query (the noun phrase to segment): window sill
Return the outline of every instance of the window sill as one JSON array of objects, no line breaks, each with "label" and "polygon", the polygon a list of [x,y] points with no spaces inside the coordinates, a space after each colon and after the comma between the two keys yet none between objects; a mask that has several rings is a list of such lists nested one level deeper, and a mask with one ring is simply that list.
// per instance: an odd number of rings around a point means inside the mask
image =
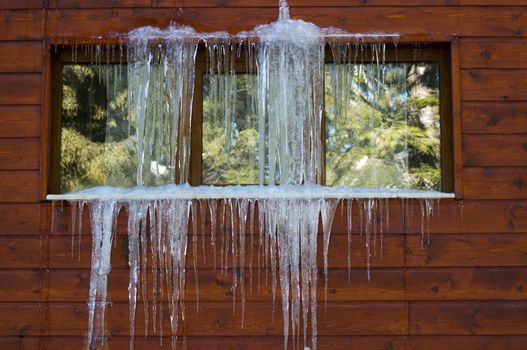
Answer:
[{"label": "window sill", "polygon": [[281,198],[288,199],[309,199],[313,198],[338,199],[440,199],[455,198],[455,194],[428,190],[355,188],[351,187],[327,187],[315,185],[257,186],[253,185],[243,186],[201,186],[175,185],[174,184],[156,187],[119,188],[106,186],[92,188],[76,192],[61,194],[47,194],[47,200],[56,201],[64,200],[68,201],[99,200],[130,200],[185,199],[275,199]]}]

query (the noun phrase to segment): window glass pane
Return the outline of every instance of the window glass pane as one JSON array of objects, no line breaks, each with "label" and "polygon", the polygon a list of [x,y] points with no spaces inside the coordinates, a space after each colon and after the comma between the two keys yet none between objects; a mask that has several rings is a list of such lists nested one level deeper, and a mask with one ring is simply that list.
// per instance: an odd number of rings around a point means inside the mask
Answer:
[{"label": "window glass pane", "polygon": [[326,185],[331,186],[345,185],[354,187],[387,188],[441,189],[439,86],[439,67],[437,63],[423,62],[411,63],[362,64],[326,64],[325,100],[326,122]]},{"label": "window glass pane", "polygon": [[[256,96],[255,87],[257,79],[255,75],[246,74],[224,75],[206,74],[203,81],[203,131],[202,176],[204,184],[258,184],[258,166],[257,149],[258,143],[258,125],[256,113]],[[225,113],[229,113],[231,117],[225,118]]]},{"label": "window glass pane", "polygon": [[60,179],[62,193],[100,185],[110,185],[122,187],[134,186],[136,182],[136,162],[134,138],[127,112],[127,91],[126,66],[116,65],[101,65],[65,64],[62,70],[62,90]]}]

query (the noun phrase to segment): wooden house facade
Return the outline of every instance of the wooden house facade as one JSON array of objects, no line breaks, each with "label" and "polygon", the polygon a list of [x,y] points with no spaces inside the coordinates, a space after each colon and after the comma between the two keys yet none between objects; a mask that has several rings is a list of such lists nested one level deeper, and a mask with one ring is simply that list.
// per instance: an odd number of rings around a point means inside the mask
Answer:
[{"label": "wooden house facade", "polygon": [[[527,0],[290,0],[291,15],[324,27],[335,26],[351,32],[397,32],[405,41],[448,44],[451,58],[454,185],[457,199],[441,201],[440,214],[430,218],[431,244],[422,246],[419,215],[404,214],[400,201],[390,201],[390,227],[384,238],[384,253],[373,258],[371,283],[366,279],[364,239],[355,234],[352,252],[352,274],[348,284],[345,211],[337,210],[331,243],[328,300],[326,309],[321,288],[318,327],[320,349],[527,350]],[[78,349],[84,345],[87,323],[87,301],[90,270],[90,240],[87,227],[84,233],[80,259],[71,256],[67,213],[51,228],[51,205],[46,199],[48,189],[52,71],[52,46],[129,30],[146,25],[165,27],[172,21],[193,26],[198,30],[239,32],[277,19],[277,0],[0,0],[0,349]],[[182,331],[187,349],[281,349],[283,342],[280,306],[273,323],[270,287],[247,293],[247,310],[243,329],[238,314],[233,315],[229,278],[209,267],[199,265],[200,309],[196,312],[193,278],[187,278],[187,321]],[[108,312],[109,349],[128,348],[128,279],[126,223],[122,220],[116,240],[110,284],[111,307]],[[159,336],[143,337],[142,314],[138,313],[136,348],[151,349],[159,347]],[[160,348],[170,349],[168,336]]]}]

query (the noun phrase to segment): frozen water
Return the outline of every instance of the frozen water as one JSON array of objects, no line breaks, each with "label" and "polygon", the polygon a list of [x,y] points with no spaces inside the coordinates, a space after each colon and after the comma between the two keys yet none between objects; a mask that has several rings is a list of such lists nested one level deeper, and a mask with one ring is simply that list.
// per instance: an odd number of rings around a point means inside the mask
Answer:
[{"label": "frozen water", "polygon": [[[90,207],[93,240],[89,300],[88,348],[103,346],[105,339],[105,310],[109,303],[107,289],[112,243],[119,210],[123,206],[128,213],[130,349],[134,347],[135,321],[138,301],[142,300],[146,334],[152,327],[153,333],[163,336],[164,301],[168,299],[168,322],[176,345],[179,323],[185,321],[185,277],[189,232],[192,237],[193,264],[196,286],[196,300],[199,308],[198,258],[200,236],[203,259],[208,254],[205,250],[206,214],[210,214],[210,239],[213,264],[225,272],[230,268],[232,275],[233,312],[236,312],[238,289],[240,293],[242,328],[245,320],[246,266],[248,261],[250,292],[253,286],[253,246],[256,242],[257,283],[260,290],[260,268],[269,269],[273,296],[273,319],[276,293],[280,285],[285,349],[291,336],[294,348],[299,348],[302,334],[304,349],[317,349],[317,294],[318,272],[317,256],[322,250],[325,293],[327,303],[329,247],[333,220],[339,203],[346,206],[348,247],[347,265],[351,272],[352,208],[354,200],[358,204],[360,232],[365,236],[369,279],[372,254],[375,254],[377,231],[381,234],[388,231],[390,198],[403,198],[403,215],[408,215],[406,198],[419,198],[423,239],[429,242],[429,221],[434,212],[434,199],[449,197],[453,195],[432,191],[322,187],[322,117],[325,46],[329,41],[335,64],[330,74],[336,115],[343,115],[349,107],[349,89],[343,89],[357,72],[344,63],[356,62],[367,51],[377,65],[384,60],[386,40],[398,40],[397,34],[353,34],[334,28],[320,28],[313,24],[291,18],[287,1],[280,0],[279,20],[233,36],[227,33],[197,33],[193,28],[172,24],[165,30],[148,26],[128,33],[128,100],[131,119],[130,134],[134,134],[137,157],[137,188],[98,187],[70,194],[47,196],[52,200],[69,200],[72,204],[72,239],[81,232],[83,207]],[[259,144],[259,186],[189,186],[190,146],[196,53],[200,42],[205,43],[215,120],[223,120],[227,140],[232,140],[236,95],[236,62],[244,52],[247,71],[258,75],[256,100],[251,102],[258,114]],[[357,74],[370,74],[379,85],[383,80],[382,72],[373,65],[372,69]],[[102,59],[102,49],[98,45],[93,53],[97,63]],[[153,270],[150,285],[147,280],[148,259]],[[317,237],[322,234],[322,249],[318,248]]]}]

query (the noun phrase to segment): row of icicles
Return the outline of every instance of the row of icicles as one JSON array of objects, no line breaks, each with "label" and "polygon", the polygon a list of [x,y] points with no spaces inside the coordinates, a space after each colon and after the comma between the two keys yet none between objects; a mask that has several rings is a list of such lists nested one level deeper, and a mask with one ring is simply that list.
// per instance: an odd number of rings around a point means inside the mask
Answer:
[{"label": "row of icicles", "polygon": [[[335,28],[320,28],[311,23],[290,19],[287,3],[281,0],[280,21],[256,27],[254,31],[231,36],[225,33],[203,34],[191,28],[173,25],[165,30],[150,27],[140,28],[127,35],[128,113],[134,134],[137,159],[137,186],[158,186],[150,164],[167,164],[170,183],[188,184],[196,58],[199,42],[205,42],[209,75],[224,75],[212,82],[213,99],[222,99],[223,107],[217,114],[222,115],[227,136],[231,133],[236,69],[236,62],[244,52],[246,71],[257,75],[256,98],[251,104],[256,110],[259,131],[258,152],[260,185],[312,185],[321,183],[323,164],[322,129],[323,89],[326,38],[337,37],[341,41],[330,44],[335,61],[341,63],[357,63],[367,57],[378,65],[384,61],[385,39],[398,40],[396,35],[354,35]],[[181,333],[180,324],[185,321],[185,278],[187,253],[190,242],[197,288],[198,235],[205,234],[204,218],[209,214],[212,255],[219,269],[232,273],[233,308],[236,304],[238,289],[241,302],[241,325],[244,325],[246,288],[253,289],[252,262],[255,253],[258,267],[270,270],[274,306],[276,290],[280,289],[284,331],[284,349],[288,346],[290,334],[295,350],[301,346],[317,349],[317,305],[318,255],[322,250],[325,292],[327,298],[328,252],[332,225],[339,202],[345,206],[348,220],[348,269],[351,265],[352,199],[325,199],[308,197],[303,199],[247,199],[201,200],[179,199],[71,201],[73,235],[80,234],[83,207],[89,207],[91,216],[92,252],[88,310],[87,348],[101,348],[106,341],[105,318],[109,302],[108,281],[111,269],[111,254],[119,212],[124,208],[128,214],[130,348],[134,348],[135,320],[138,301],[143,301],[145,317],[145,334],[151,329],[162,337],[163,325],[168,319],[174,348]],[[366,240],[368,275],[377,234],[389,231],[389,201],[382,199],[358,200],[360,211],[359,227]],[[423,199],[419,201],[421,209],[423,240],[435,202]],[[123,55],[123,48],[95,46],[95,62],[102,63],[102,56]],[[335,84],[346,82],[352,72],[335,69]],[[336,110],[344,113],[346,97],[337,95],[335,103],[345,101]],[[152,265],[151,286],[147,282],[147,268]],[[322,244],[317,243],[321,226]],[[382,81],[381,75],[371,80]]]},{"label": "row of icicles", "polygon": [[[72,257],[77,243],[80,250],[84,208],[89,208],[92,239],[91,273],[88,305],[89,321],[87,344],[89,349],[101,348],[107,340],[106,308],[111,304],[108,289],[111,266],[111,249],[115,245],[117,218],[123,209],[127,214],[129,281],[130,348],[134,349],[135,319],[138,302],[143,304],[145,336],[151,332],[163,339],[163,323],[169,322],[173,348],[177,347],[180,326],[185,319],[185,277],[188,249],[192,249],[192,261],[196,290],[196,309],[199,310],[199,290],[198,271],[199,257],[212,259],[213,269],[232,276],[233,314],[237,303],[241,304],[240,328],[244,328],[246,289],[259,291],[263,284],[272,289],[273,317],[277,290],[280,289],[284,329],[284,348],[288,345],[290,334],[294,350],[301,346],[317,349],[317,305],[318,255],[322,255],[325,299],[327,303],[329,246],[333,221],[339,206],[346,218],[348,277],[351,272],[352,258],[351,252],[353,224],[365,241],[367,276],[369,282],[372,277],[370,271],[372,257],[383,252],[383,235],[389,231],[390,215],[390,199],[273,199],[127,200],[107,200],[70,201],[71,213]],[[419,200],[419,213],[414,213],[414,207],[409,200],[401,199],[402,217],[421,215],[421,243],[429,243],[429,225],[431,217],[439,213],[439,200]],[[358,222],[353,223],[353,201],[358,207]],[[56,225],[54,207],[52,219],[52,230]],[[323,237],[319,250],[319,228]],[[206,240],[210,240],[210,251],[206,251]],[[265,270],[265,279],[261,275],[261,270]]]}]

